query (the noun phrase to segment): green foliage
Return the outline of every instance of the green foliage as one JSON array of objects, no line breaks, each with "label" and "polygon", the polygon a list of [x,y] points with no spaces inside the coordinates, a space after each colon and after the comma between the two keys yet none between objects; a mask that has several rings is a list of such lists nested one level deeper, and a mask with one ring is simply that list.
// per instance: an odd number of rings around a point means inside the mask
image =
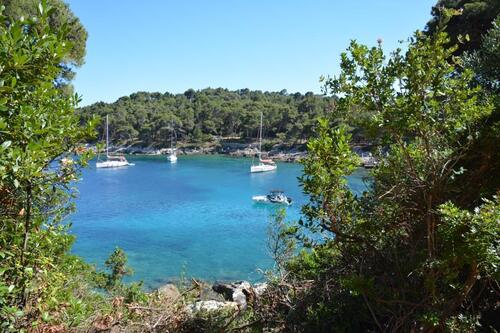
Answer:
[{"label": "green foliage", "polygon": [[80,125],[74,111],[79,96],[69,96],[56,87],[55,81],[60,72],[60,66],[71,49],[64,27],[55,32],[49,23],[49,17],[55,10],[43,4],[39,8],[39,19],[26,19],[18,21],[1,16],[0,37],[0,224],[0,248],[2,252],[0,259],[0,288],[4,296],[1,301],[5,304],[0,311],[0,321],[8,326],[20,321],[21,311],[23,316],[30,316],[34,322],[45,313],[42,308],[53,295],[59,283],[47,283],[62,264],[74,238],[67,234],[68,225],[60,223],[73,208],[69,199],[73,196],[72,185],[77,178],[79,169],[84,166],[91,154],[81,149],[80,144],[93,134],[94,119],[84,126]]},{"label": "green foliage", "polygon": [[[57,78],[57,85],[65,91],[69,93],[73,90],[69,83],[75,76],[73,68],[83,65],[84,61],[87,37],[87,32],[77,17],[72,12],[68,4],[61,0],[47,0],[46,3],[52,8],[51,12],[47,15],[47,22],[54,31],[65,30],[64,37],[64,41],[69,44],[69,49],[59,63],[59,74]],[[0,5],[5,6],[4,14],[9,21],[31,18],[38,16],[39,0],[0,0]]]},{"label": "green foliage", "polygon": [[492,28],[492,22],[500,13],[500,3],[496,0],[438,0],[436,5],[431,9],[432,18],[427,24],[426,30],[431,35],[439,31],[446,25],[446,31],[450,36],[452,44],[458,44],[459,47],[454,54],[459,55],[466,51],[471,51],[480,48],[482,37],[488,29]]},{"label": "green foliage", "polygon": [[274,270],[270,276],[277,274],[280,276],[284,273],[286,264],[294,255],[296,248],[296,244],[294,236],[295,232],[295,228],[287,224],[285,220],[286,218],[286,212],[283,208],[278,210],[271,215],[270,222],[268,228],[267,249],[274,262]]},{"label": "green foliage", "polygon": [[[454,272],[447,266],[450,262],[459,267],[464,266],[477,265],[482,272],[483,276],[493,278],[497,280],[500,278],[500,273],[498,269],[500,266],[500,258],[498,254],[498,244],[500,237],[499,231],[500,223],[500,201],[498,197],[494,197],[495,201],[485,200],[484,204],[473,212],[461,209],[449,202],[440,206],[439,210],[443,220],[443,224],[438,227],[437,232],[439,238],[448,245],[443,251],[443,256],[438,264],[442,272]],[[456,275],[448,278],[460,281],[460,276]]]},{"label": "green foliage", "polygon": [[[85,122],[91,115],[110,116],[109,132],[115,144],[132,145],[147,147],[168,147],[172,122],[180,141],[198,143],[211,141],[216,137],[233,137],[255,140],[259,129],[260,112],[264,111],[264,136],[269,139],[278,138],[289,143],[302,143],[314,133],[317,118],[326,115],[331,107],[332,99],[310,93],[289,95],[284,93],[253,91],[243,89],[235,91],[220,88],[214,89],[209,88],[198,91],[189,90],[182,94],[138,92],[109,104],[101,102],[82,108],[78,111]],[[99,132],[104,133],[102,127]]]},{"label": "green foliage", "polygon": [[142,282],[126,284],[123,282],[123,278],[133,274],[133,270],[126,265],[128,260],[125,252],[121,249],[117,247],[105,262],[106,271],[102,271],[94,272],[91,278],[89,278],[87,283],[91,281],[94,283],[97,288],[103,289],[110,295],[114,297],[122,297],[125,304],[136,303],[142,303],[147,302],[148,298],[147,294],[142,289]]},{"label": "green foliage", "polygon": [[407,52],[396,50],[387,60],[380,45],[371,48],[352,42],[347,53],[342,54],[340,76],[326,80],[326,87],[338,97],[338,112],[344,115],[342,122],[349,122],[359,112],[363,113],[364,130],[371,133],[384,147],[378,155],[381,163],[373,172],[372,190],[360,198],[353,196],[346,187],[344,177],[350,174],[356,165],[356,159],[349,147],[349,137],[342,125],[336,126],[337,121],[322,121],[318,128],[318,137],[308,142],[309,155],[305,161],[303,187],[312,200],[304,209],[303,229],[299,237],[311,250],[303,252],[287,266],[295,283],[312,280],[310,288],[297,295],[290,326],[295,327],[299,323],[309,331],[327,331],[333,327],[339,331],[386,331],[439,330],[492,325],[489,314],[495,311],[494,298],[497,279],[499,226],[498,219],[499,201],[488,201],[473,212],[456,207],[468,196],[468,189],[456,181],[458,176],[466,177],[472,173],[460,165],[476,141],[493,106],[479,87],[474,85],[474,73],[469,69],[461,69],[451,60],[455,48],[447,48],[448,38],[442,33],[428,36],[418,32],[411,38]]},{"label": "green foliage", "polygon": [[493,100],[494,108],[493,112],[482,120],[485,125],[480,129],[476,140],[472,143],[468,152],[460,162],[464,169],[471,171],[466,174],[456,176],[456,183],[458,187],[469,187],[468,196],[463,196],[461,201],[456,204],[470,209],[481,203],[481,197],[492,197],[500,187],[500,151],[497,146],[500,135],[500,75],[500,20],[498,16],[493,23],[493,27],[483,35],[483,42],[480,48],[472,52],[467,52],[462,56],[464,68],[472,69],[475,73],[474,80],[484,88],[482,93]]},{"label": "green foliage", "polygon": [[[304,161],[304,176],[299,180],[305,191],[310,196],[310,202],[301,209],[306,219],[298,223],[317,235],[322,235],[328,238],[334,233],[340,236],[342,226],[349,223],[351,216],[347,211],[353,202],[353,196],[347,185],[346,176],[351,174],[359,164],[358,156],[351,149],[349,143],[350,136],[343,127],[332,126],[326,119],[319,120],[318,137],[310,140],[307,145],[308,151],[313,153],[309,154]],[[323,240],[317,237],[313,239],[303,234],[301,238],[306,247]]]},{"label": "green foliage", "polygon": [[492,28],[485,33],[482,39],[481,47],[469,53],[464,56],[466,64],[473,69],[480,84],[486,89],[496,94],[500,93],[500,13],[492,23]]},{"label": "green foliage", "polygon": [[45,286],[47,293],[38,305],[42,314],[45,314],[44,322],[66,323],[69,326],[77,326],[83,323],[96,312],[96,307],[101,307],[105,300],[104,295],[95,292],[93,286],[88,282],[92,280],[94,273],[94,268],[84,262],[81,258],[70,255],[63,256],[57,266],[50,271]]},{"label": "green foliage", "polygon": [[119,282],[120,284],[124,276],[131,275],[133,271],[127,265],[127,258],[125,253],[121,248],[116,248],[110,256],[105,262],[106,266],[110,272],[109,276],[108,274],[107,288],[111,289],[115,287]]}]

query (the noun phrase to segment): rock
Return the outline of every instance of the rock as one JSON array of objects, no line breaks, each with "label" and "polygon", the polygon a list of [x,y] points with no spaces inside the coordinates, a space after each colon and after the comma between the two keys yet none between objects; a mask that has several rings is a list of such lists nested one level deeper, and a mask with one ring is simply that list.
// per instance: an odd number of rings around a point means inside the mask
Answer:
[{"label": "rock", "polygon": [[250,283],[246,281],[239,282],[228,284],[218,283],[213,285],[212,289],[216,292],[222,294],[226,300],[235,302],[241,310],[245,309],[247,307],[247,303],[253,300],[254,291]]},{"label": "rock", "polygon": [[230,310],[237,310],[240,308],[236,302],[226,301],[224,302],[212,300],[207,301],[197,301],[196,303],[188,305],[186,307],[187,312],[191,314],[201,311],[209,311]]},{"label": "rock", "polygon": [[247,296],[244,292],[243,289],[237,289],[233,292],[232,297],[233,301],[237,304],[238,304],[238,307],[243,310],[246,309],[247,305]]},{"label": "rock", "polygon": [[248,282],[247,281],[243,281],[238,284],[240,285],[236,287],[239,289],[246,290],[250,290],[252,289],[252,285]]},{"label": "rock", "polygon": [[158,289],[158,293],[164,297],[172,301],[174,301],[180,298],[180,293],[177,287],[173,284],[166,284]]},{"label": "rock", "polygon": [[204,301],[202,300],[207,300],[226,301],[226,297],[225,299],[222,294],[217,292],[212,289],[212,286],[204,283],[203,282],[199,291],[199,300]]},{"label": "rock", "polygon": [[230,284],[217,283],[212,286],[212,290],[217,293],[222,295],[223,296],[225,300],[232,300],[232,295],[234,291],[234,286]]},{"label": "rock", "polygon": [[110,331],[110,333],[120,333],[121,331],[121,329],[117,326],[113,326]]},{"label": "rock", "polygon": [[254,291],[256,296],[262,296],[263,294],[266,290],[268,286],[267,283],[256,283],[254,287]]}]

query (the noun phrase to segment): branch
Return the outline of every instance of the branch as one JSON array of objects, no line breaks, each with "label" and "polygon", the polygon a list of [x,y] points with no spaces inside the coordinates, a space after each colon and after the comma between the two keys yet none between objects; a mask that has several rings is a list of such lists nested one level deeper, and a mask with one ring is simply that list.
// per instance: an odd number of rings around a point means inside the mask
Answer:
[{"label": "branch", "polygon": [[365,294],[366,293],[362,293],[363,298],[369,310],[371,315],[375,322],[381,332],[385,331],[383,330],[381,325],[376,317],[376,316],[369,303]]}]

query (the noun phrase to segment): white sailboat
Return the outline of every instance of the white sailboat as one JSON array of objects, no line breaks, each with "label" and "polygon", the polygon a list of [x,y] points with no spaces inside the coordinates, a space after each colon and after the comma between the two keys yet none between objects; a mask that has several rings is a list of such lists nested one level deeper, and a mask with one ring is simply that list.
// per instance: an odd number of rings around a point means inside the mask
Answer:
[{"label": "white sailboat", "polygon": [[97,162],[96,163],[96,168],[113,168],[124,167],[128,166],[133,165],[126,160],[125,156],[121,155],[110,155],[109,152],[109,140],[108,119],[108,115],[106,115],[106,159],[105,161],[101,161],[100,162],[99,157]]},{"label": "white sailboat", "polygon": [[258,150],[259,163],[256,165],[252,165],[250,170],[252,174],[253,173],[262,172],[273,171],[277,169],[277,166],[274,161],[273,161],[269,159],[262,159],[262,137],[263,117],[263,113],[261,112],[260,122],[259,139],[259,152]]},{"label": "white sailboat", "polygon": [[171,162],[169,163],[175,163],[177,162],[176,149],[173,144],[173,136],[174,132],[173,121],[172,123],[171,130],[170,141],[171,145],[170,146],[170,151],[167,157],[167,160]]}]

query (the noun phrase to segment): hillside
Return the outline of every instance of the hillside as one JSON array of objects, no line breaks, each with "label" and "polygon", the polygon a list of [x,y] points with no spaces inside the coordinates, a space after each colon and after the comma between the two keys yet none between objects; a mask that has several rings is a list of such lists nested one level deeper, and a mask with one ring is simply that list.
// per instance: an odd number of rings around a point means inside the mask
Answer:
[{"label": "hillside", "polygon": [[[280,92],[266,92],[243,89],[232,91],[222,88],[197,90],[190,89],[182,94],[137,92],[119,99],[113,103],[100,102],[78,109],[84,124],[92,115],[109,116],[109,131],[114,144],[162,148],[168,145],[172,123],[179,141],[195,143],[210,141],[217,137],[230,137],[244,141],[257,137],[260,116],[260,112],[264,112],[264,136],[280,142],[295,143],[303,141],[313,134],[317,118],[326,115],[333,106],[333,98],[307,93],[288,94],[285,89]],[[101,138],[103,130],[102,125],[97,129]]]}]

